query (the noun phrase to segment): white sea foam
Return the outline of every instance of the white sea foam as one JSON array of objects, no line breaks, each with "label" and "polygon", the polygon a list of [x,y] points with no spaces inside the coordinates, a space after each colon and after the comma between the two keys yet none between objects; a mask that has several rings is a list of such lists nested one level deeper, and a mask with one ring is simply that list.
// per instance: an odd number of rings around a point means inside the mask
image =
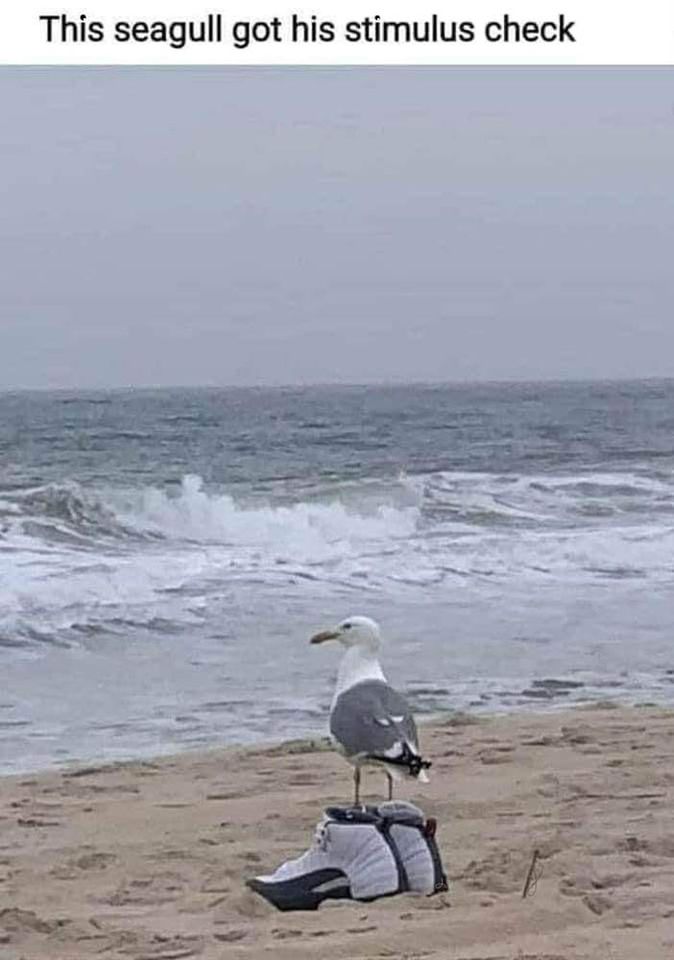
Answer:
[{"label": "white sea foam", "polygon": [[439,472],[427,475],[314,486],[293,501],[286,485],[266,498],[206,488],[199,476],[186,476],[175,493],[153,487],[141,489],[83,489],[76,484],[62,484],[4,495],[0,505],[0,634],[11,638],[26,630],[60,636],[74,625],[107,623],[117,620],[149,621],[158,616],[178,622],[192,622],[201,605],[236,581],[253,578],[257,584],[320,583],[321,590],[373,589],[385,594],[402,589],[419,598],[451,582],[460,587],[483,582],[604,582],[609,578],[665,582],[673,575],[674,487],[667,478],[627,474],[541,475],[525,476]]},{"label": "white sea foam", "polygon": [[380,503],[361,510],[334,499],[329,502],[301,502],[288,505],[237,502],[231,494],[207,493],[199,476],[185,476],[178,496],[170,496],[162,490],[149,488],[119,506],[116,515],[123,525],[137,532],[203,543],[268,549],[275,553],[313,562],[341,554],[360,544],[409,536],[414,532],[419,518],[419,507],[397,507],[390,503]]},{"label": "white sea foam", "polygon": [[[108,622],[117,619],[147,620],[157,615],[185,620],[185,602],[175,598],[180,591],[208,581],[210,589],[247,573],[271,581],[278,578],[279,565],[291,565],[295,572],[320,564],[344,565],[348,576],[349,562],[415,534],[420,512],[415,506],[397,507],[387,500],[374,503],[371,496],[361,511],[334,498],[327,502],[313,501],[283,505],[258,502],[239,503],[230,494],[205,492],[200,477],[186,476],[176,496],[155,488],[133,491],[107,490],[95,494],[71,485],[35,490],[18,496],[23,510],[10,503],[4,511],[4,536],[0,543],[0,575],[4,584],[0,604],[0,632],[9,635],[30,628],[57,634],[77,624]],[[193,589],[188,604],[194,608]]]}]

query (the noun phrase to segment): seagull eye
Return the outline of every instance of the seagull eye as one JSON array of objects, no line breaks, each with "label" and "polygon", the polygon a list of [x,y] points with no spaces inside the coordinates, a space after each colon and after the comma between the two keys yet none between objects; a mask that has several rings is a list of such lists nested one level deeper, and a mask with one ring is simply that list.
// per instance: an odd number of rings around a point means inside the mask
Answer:
[{"label": "seagull eye", "polygon": [[346,623],[343,625],[343,629],[348,630],[350,630],[352,626],[352,624],[350,623]]}]

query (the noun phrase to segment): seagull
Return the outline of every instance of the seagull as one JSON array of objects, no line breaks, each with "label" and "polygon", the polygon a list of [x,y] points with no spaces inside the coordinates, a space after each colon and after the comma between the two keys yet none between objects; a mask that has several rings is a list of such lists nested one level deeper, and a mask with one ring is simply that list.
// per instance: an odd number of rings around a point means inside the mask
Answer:
[{"label": "seagull", "polygon": [[311,637],[310,644],[319,644],[335,640],[340,642],[345,650],[340,666],[330,712],[330,731],[340,750],[354,767],[355,806],[359,806],[361,767],[365,765],[383,767],[388,779],[388,800],[393,797],[393,779],[411,778],[421,782],[429,782],[425,770],[432,765],[420,755],[416,725],[407,700],[388,683],[380,665],[378,656],[381,646],[380,628],[375,621],[365,616],[351,616],[334,627],[320,632]]}]

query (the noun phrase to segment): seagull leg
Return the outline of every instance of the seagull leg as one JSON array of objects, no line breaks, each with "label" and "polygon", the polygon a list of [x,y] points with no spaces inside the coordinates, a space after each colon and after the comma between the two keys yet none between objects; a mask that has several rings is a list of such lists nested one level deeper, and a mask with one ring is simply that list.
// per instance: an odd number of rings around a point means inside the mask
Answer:
[{"label": "seagull leg", "polygon": [[357,806],[359,805],[360,795],[360,779],[361,775],[359,766],[355,766],[354,769],[354,805]]},{"label": "seagull leg", "polygon": [[390,802],[393,798],[393,778],[390,773],[386,770],[386,775],[388,779],[388,799]]}]

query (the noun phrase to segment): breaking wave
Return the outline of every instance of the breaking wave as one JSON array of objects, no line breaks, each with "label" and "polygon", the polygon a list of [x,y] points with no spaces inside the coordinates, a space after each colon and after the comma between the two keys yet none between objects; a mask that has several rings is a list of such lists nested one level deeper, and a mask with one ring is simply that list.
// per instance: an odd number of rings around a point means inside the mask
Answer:
[{"label": "breaking wave", "polygon": [[175,494],[157,488],[90,490],[73,483],[51,485],[6,495],[0,501],[0,575],[4,584],[0,604],[0,645],[13,646],[22,641],[70,642],[90,628],[151,624],[159,616],[167,622],[190,623],[199,621],[198,607],[204,595],[221,589],[234,578],[255,578],[259,584],[272,582],[281,570],[309,578],[312,567],[343,563],[414,535],[421,511],[412,502],[396,503],[395,496],[369,489],[363,498],[336,491],[327,499],[316,496],[296,503],[275,503],[257,498],[237,499],[229,493],[206,492],[200,477],[186,476]]},{"label": "breaking wave", "polygon": [[286,504],[240,502],[228,493],[210,494],[204,491],[201,478],[194,476],[183,477],[179,496],[171,496],[155,488],[146,489],[125,505],[119,505],[117,515],[126,529],[139,534],[203,543],[279,549],[291,548],[303,555],[320,554],[323,549],[345,541],[359,542],[409,536],[413,533],[419,518],[419,508],[413,505],[400,507],[389,500],[349,502],[334,496],[325,502],[317,499]]},{"label": "breaking wave", "polygon": [[336,496],[327,501],[314,500],[285,504],[237,500],[229,493],[207,493],[199,476],[185,476],[177,494],[172,495],[160,489],[89,491],[75,483],[51,485],[13,495],[12,500],[0,500],[0,536],[7,538],[10,529],[50,541],[62,542],[64,537],[82,545],[128,538],[237,546],[278,547],[291,546],[303,553],[345,541],[362,541],[411,535],[419,518],[419,508],[411,504],[399,506],[387,499],[364,498],[363,503],[343,501]]},{"label": "breaking wave", "polygon": [[253,583],[262,590],[278,585],[326,591],[373,590],[385,595],[404,590],[409,597],[425,598],[430,590],[497,580],[513,582],[634,580],[669,581],[674,571],[674,482],[667,475],[609,474],[518,476],[481,473],[439,472],[423,475],[322,482],[299,489],[277,484],[263,496],[251,488],[237,492],[208,490],[198,476],[185,476],[176,489],[85,488],[75,483],[54,484],[28,490],[6,492],[0,500],[0,643],[77,641],[86,631],[135,625],[199,623],[204,604],[212,609],[232,583]]},{"label": "breaking wave", "polygon": [[452,472],[335,483],[305,489],[301,501],[281,487],[269,497],[206,491],[201,477],[187,474],[175,492],[155,487],[93,489],[71,482],[12,492],[0,499],[0,537],[7,541],[12,531],[57,543],[70,540],[74,546],[133,539],[270,548],[289,546],[305,555],[334,543],[393,540],[423,533],[498,532],[508,527],[539,529],[580,529],[614,522],[629,523],[674,518],[674,478],[618,474],[589,474],[581,476],[521,476]]}]

